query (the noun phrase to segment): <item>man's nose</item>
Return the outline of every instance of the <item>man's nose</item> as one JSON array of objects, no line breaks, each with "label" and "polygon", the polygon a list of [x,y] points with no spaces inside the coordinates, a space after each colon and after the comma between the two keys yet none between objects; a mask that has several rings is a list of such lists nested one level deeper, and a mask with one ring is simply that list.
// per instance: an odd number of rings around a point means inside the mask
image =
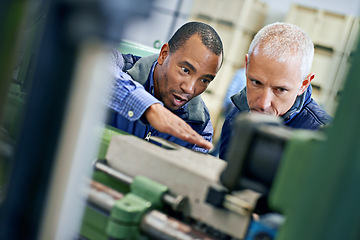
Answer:
[{"label": "man's nose", "polygon": [[265,110],[271,106],[272,99],[273,95],[272,97],[272,92],[269,90],[264,89],[259,97],[258,101],[259,105],[260,108],[264,110]]},{"label": "man's nose", "polygon": [[195,93],[194,92],[196,81],[195,79],[189,79],[184,81],[180,84],[180,86],[184,93],[189,94]]}]

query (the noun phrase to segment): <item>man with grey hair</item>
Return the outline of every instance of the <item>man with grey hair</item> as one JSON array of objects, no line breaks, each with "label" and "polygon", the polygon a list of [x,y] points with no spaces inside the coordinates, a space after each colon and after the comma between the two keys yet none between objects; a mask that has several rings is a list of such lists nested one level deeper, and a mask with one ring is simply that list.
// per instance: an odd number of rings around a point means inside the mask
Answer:
[{"label": "man with grey hair", "polygon": [[311,97],[312,91],[311,82],[315,77],[314,73],[310,73],[310,69],[312,64],[314,53],[314,47],[310,38],[303,30],[296,26],[288,23],[274,23],[266,26],[259,31],[254,38],[245,57],[246,63],[246,75],[247,81],[244,89],[231,97],[235,106],[226,119],[223,126],[221,135],[220,156],[221,159],[226,159],[227,150],[233,129],[233,125],[238,114],[246,112],[255,112],[274,115],[282,118],[285,125],[294,128],[315,130],[331,121],[332,117],[325,112]]}]

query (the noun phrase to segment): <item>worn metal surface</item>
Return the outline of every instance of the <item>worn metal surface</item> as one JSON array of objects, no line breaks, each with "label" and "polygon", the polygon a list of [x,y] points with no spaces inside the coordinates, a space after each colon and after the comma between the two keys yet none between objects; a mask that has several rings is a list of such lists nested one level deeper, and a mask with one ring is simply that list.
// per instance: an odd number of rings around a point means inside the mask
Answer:
[{"label": "worn metal surface", "polygon": [[88,194],[88,201],[98,206],[104,210],[109,211],[109,213],[111,209],[114,205],[116,200],[123,198],[123,194],[112,189],[98,182],[92,180],[90,183],[90,186]]},{"label": "worn metal surface", "polygon": [[[133,136],[114,136],[109,146],[106,158],[110,166],[131,176],[143,175],[167,186],[174,194],[183,196],[188,198],[188,203],[184,210],[185,215],[207,224],[222,232],[241,239],[245,235],[249,222],[249,217],[224,209],[216,208],[205,202],[206,197],[209,186],[219,182],[219,176],[225,167],[227,163],[212,156],[192,151],[188,149],[178,146],[174,149],[166,149],[150,143]],[[254,206],[256,200],[249,198],[249,204]]]},{"label": "worn metal surface", "polygon": [[142,220],[140,225],[142,231],[146,233],[146,235],[151,237],[152,239],[165,240],[170,240],[174,239],[181,240],[193,240],[197,239],[208,240],[215,239],[207,235],[176,219],[168,216],[156,210],[152,210],[152,211],[145,215]]}]

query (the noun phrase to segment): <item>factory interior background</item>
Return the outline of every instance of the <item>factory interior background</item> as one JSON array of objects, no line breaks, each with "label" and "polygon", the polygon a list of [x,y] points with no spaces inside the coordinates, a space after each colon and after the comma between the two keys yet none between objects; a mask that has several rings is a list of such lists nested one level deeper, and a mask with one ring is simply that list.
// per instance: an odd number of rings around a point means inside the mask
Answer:
[{"label": "factory interior background", "polygon": [[[224,65],[216,78],[222,81],[214,81],[203,97],[210,110],[214,126],[216,130],[215,142],[219,136],[223,120],[221,113],[221,107],[229,84],[236,70],[242,67],[243,58],[253,37],[264,25],[274,22],[289,22],[297,25],[304,29],[311,37],[316,48],[312,70],[316,75],[312,85],[314,90],[313,97],[331,116],[335,113],[341,89],[350,61],[349,57],[354,50],[358,33],[360,1],[348,0],[343,2],[335,1],[289,1],[285,0],[267,1],[253,1],[249,2],[243,1],[200,1],[186,0],[184,1],[156,1],[151,13],[150,18],[145,20],[141,19],[129,23],[125,28],[123,38],[127,40],[143,44],[146,46],[158,48],[162,46],[173,33],[179,27],[187,21],[192,20],[205,22],[211,24],[219,33],[225,46],[225,58]],[[161,26],[155,28],[151,26]]]},{"label": "factory interior background", "polygon": [[[125,9],[106,9],[117,21],[125,24],[112,25],[106,30],[101,26],[109,19],[103,18],[86,18],[92,25],[70,18],[60,24],[56,18],[46,18],[46,9],[52,4],[62,6],[62,12],[79,10],[85,4],[79,0],[77,6],[70,8],[61,1],[4,1],[1,12],[0,46],[3,52],[1,60],[0,118],[9,134],[2,128],[0,158],[0,236],[13,236],[18,240],[27,235],[31,239],[73,239],[80,228],[84,206],[83,193],[78,189],[85,189],[88,183],[85,179],[92,175],[93,169],[91,164],[99,149],[97,126],[105,120],[105,110],[100,100],[106,95],[108,90],[104,85],[107,80],[100,68],[104,67],[101,48],[109,44],[118,48],[125,43],[135,43],[150,52],[157,53],[161,47],[177,29],[187,21],[200,21],[212,25],[222,38],[225,56],[223,66],[214,81],[202,96],[209,109],[214,129],[214,143],[218,140],[224,119],[222,107],[227,88],[236,70],[241,68],[249,45],[256,32],[269,23],[282,21],[292,23],[304,29],[314,41],[315,53],[312,70],[316,75],[313,83],[313,97],[327,112],[336,117],[340,99],[344,94],[343,89],[356,52],[360,33],[360,0],[304,0],[300,1],[282,0],[155,0],[147,2],[134,0],[135,9],[125,4]],[[50,60],[42,65],[40,75],[31,58],[49,56]],[[59,52],[54,46],[69,34],[70,38],[65,41],[70,52]],[[53,23],[46,35],[37,34],[47,19]],[[108,36],[104,42],[91,37],[93,32]],[[92,1],[93,5],[87,6],[92,12],[97,13],[98,2]],[[30,83],[25,80],[36,75],[39,80]],[[47,40],[40,46],[40,36]],[[57,13],[57,18],[62,19],[63,15]],[[75,65],[75,71],[68,71]],[[10,188],[17,185],[17,191]],[[19,148],[24,150],[18,153]]]}]

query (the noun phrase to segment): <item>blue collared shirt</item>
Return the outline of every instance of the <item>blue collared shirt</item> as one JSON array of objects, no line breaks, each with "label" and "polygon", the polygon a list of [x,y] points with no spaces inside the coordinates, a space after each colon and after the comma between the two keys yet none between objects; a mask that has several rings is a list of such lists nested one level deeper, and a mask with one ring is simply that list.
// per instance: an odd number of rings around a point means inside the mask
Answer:
[{"label": "blue collared shirt", "polygon": [[112,89],[113,93],[108,100],[107,104],[109,108],[113,110],[129,120],[132,121],[138,120],[142,116],[146,109],[152,105],[152,104],[159,103],[163,105],[163,103],[158,100],[154,97],[154,87],[153,74],[155,66],[158,62],[155,62],[151,70],[149,81],[150,86],[149,87],[151,94],[147,91],[144,88],[141,84],[133,80],[130,75],[120,70],[116,73],[116,77],[115,82]]}]

